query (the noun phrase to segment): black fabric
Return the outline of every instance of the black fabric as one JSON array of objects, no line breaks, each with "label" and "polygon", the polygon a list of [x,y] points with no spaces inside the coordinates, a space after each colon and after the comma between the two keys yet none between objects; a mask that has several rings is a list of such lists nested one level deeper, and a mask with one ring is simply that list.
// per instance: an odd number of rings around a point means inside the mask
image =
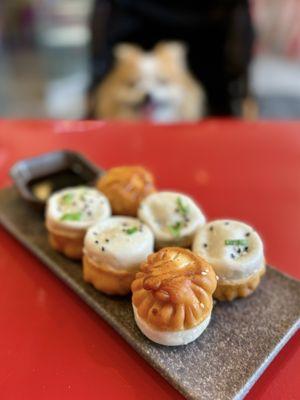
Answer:
[{"label": "black fabric", "polygon": [[115,44],[122,42],[129,42],[137,44],[146,49],[151,49],[158,42],[162,40],[179,40],[185,42],[189,48],[188,57],[189,66],[196,78],[201,81],[207,91],[210,114],[217,115],[228,115],[238,113],[238,105],[240,101],[247,93],[247,75],[253,40],[253,33],[247,0],[209,0],[203,1],[179,0],[96,0],[91,21],[92,40],[91,49],[91,57],[92,75],[91,90],[101,81],[112,65],[112,49]]}]

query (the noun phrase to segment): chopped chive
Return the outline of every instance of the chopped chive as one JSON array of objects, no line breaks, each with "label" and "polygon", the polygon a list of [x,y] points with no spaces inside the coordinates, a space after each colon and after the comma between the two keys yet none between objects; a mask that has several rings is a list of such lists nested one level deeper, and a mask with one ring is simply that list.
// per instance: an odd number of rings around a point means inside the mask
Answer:
[{"label": "chopped chive", "polygon": [[225,245],[237,245],[237,246],[241,245],[246,246],[248,242],[246,241],[248,240],[243,239],[239,239],[237,240],[225,240]]},{"label": "chopped chive", "polygon": [[180,232],[182,227],[182,223],[179,221],[172,225],[169,225],[168,228],[171,233],[174,237],[176,237],[180,236]]},{"label": "chopped chive", "polygon": [[82,215],[82,213],[78,212],[74,212],[76,213],[67,213],[63,215],[60,219],[63,221],[79,221],[81,219]]},{"label": "chopped chive", "polygon": [[74,198],[74,194],[72,193],[66,193],[66,194],[62,196],[62,202],[65,204],[70,205],[72,202]]},{"label": "chopped chive", "polygon": [[179,197],[177,197],[176,202],[178,208],[178,212],[184,217],[186,216],[189,210],[189,209],[188,205],[184,205],[181,198]]},{"label": "chopped chive", "polygon": [[134,227],[129,228],[124,231],[129,235],[136,233],[138,231],[138,227],[134,226]]}]

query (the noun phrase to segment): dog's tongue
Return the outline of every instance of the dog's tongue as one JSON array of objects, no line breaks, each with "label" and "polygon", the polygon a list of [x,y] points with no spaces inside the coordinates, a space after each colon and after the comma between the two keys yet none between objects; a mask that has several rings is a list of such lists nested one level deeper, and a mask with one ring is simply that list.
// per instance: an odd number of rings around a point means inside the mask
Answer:
[{"label": "dog's tongue", "polygon": [[144,105],[142,109],[142,116],[144,119],[148,119],[148,120],[152,119],[154,111],[155,108],[153,104],[149,103],[145,105]]}]

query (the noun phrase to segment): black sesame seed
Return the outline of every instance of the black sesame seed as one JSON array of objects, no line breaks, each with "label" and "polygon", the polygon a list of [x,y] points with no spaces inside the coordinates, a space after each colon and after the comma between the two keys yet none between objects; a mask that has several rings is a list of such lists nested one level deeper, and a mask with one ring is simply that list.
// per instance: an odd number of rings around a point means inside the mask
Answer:
[{"label": "black sesame seed", "polygon": [[229,225],[229,222],[227,221],[223,224],[228,225]]},{"label": "black sesame seed", "polygon": [[235,256],[232,252],[231,254],[231,258],[233,258],[234,260]]},{"label": "black sesame seed", "polygon": [[245,250],[243,251],[248,252],[248,246],[243,249]]},{"label": "black sesame seed", "polygon": [[240,253],[241,251],[241,249],[239,247],[237,250],[237,253]]},{"label": "black sesame seed", "polygon": [[104,253],[105,250],[105,247],[103,246],[102,245],[101,249]]},{"label": "black sesame seed", "polygon": [[212,226],[208,229],[211,231],[213,231],[213,226]]},{"label": "black sesame seed", "polygon": [[109,241],[110,240],[106,238],[105,241],[106,242],[108,243]]},{"label": "black sesame seed", "polygon": [[207,243],[204,243],[203,246],[204,247],[206,248],[208,246]]},{"label": "black sesame seed", "polygon": [[248,237],[250,236],[250,232],[247,232],[245,236]]},{"label": "black sesame seed", "polygon": [[95,244],[99,244],[99,241],[97,240],[96,239]]}]

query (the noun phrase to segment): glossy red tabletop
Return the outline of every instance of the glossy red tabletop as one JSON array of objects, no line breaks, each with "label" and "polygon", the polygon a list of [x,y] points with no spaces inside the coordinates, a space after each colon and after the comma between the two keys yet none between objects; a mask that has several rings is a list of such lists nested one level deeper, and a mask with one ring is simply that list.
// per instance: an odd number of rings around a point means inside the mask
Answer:
[{"label": "glossy red tabletop", "polygon": [[[11,184],[8,172],[13,163],[20,159],[55,149],[70,148],[81,152],[104,168],[125,164],[142,164],[150,168],[157,178],[158,186],[188,193],[196,198],[209,218],[229,217],[246,221],[254,225],[264,238],[268,263],[293,276],[300,279],[300,123],[253,123],[209,120],[195,125],[162,126],[119,124],[107,124],[100,122],[66,122],[0,121],[0,187]],[[0,227],[0,396],[1,400],[38,399],[125,399],[182,399],[181,395],[176,391],[120,338],[117,334],[12,237]],[[300,366],[300,337],[299,332],[275,359],[248,395],[247,399],[290,400],[300,398],[299,370]]]}]

